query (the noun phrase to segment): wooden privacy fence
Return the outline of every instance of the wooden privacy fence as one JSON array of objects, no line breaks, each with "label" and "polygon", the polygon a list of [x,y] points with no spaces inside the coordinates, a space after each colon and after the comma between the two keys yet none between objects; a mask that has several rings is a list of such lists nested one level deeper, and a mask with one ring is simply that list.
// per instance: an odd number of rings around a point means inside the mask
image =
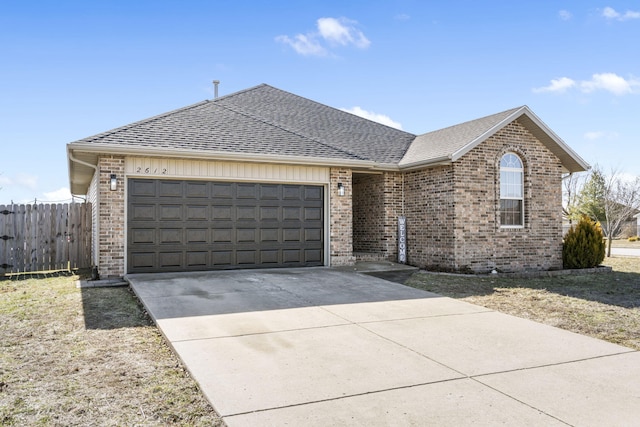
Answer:
[{"label": "wooden privacy fence", "polygon": [[0,205],[0,274],[57,270],[64,270],[91,267],[91,205],[86,203],[73,203],[69,204]]}]

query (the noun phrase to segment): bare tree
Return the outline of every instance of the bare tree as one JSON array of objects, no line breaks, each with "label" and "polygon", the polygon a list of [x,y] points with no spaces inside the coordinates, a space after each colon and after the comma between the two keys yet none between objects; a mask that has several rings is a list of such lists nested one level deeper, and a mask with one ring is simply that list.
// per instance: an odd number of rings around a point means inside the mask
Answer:
[{"label": "bare tree", "polygon": [[605,195],[603,203],[606,224],[603,228],[608,239],[607,256],[611,257],[611,250],[612,240],[620,230],[622,223],[626,221],[634,215],[640,210],[640,177],[636,177],[632,180],[626,179],[622,176],[618,170],[612,169],[611,174],[605,177],[604,187]]},{"label": "bare tree", "polygon": [[579,195],[585,180],[584,175],[574,173],[564,174],[562,178],[563,194],[563,203],[562,208],[563,214],[563,218],[567,220],[571,223],[579,217]]}]

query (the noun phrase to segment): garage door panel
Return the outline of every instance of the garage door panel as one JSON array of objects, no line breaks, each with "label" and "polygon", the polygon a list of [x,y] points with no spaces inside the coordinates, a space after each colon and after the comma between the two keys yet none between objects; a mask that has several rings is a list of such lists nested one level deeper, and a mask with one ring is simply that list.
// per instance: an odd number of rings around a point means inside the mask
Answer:
[{"label": "garage door panel", "polygon": [[163,197],[182,198],[184,193],[183,186],[183,181],[159,181],[158,196]]},{"label": "garage door panel", "polygon": [[283,229],[283,242],[300,242],[301,230],[298,228],[290,228],[286,229]]},{"label": "garage door panel", "polygon": [[235,234],[233,229],[212,229],[212,243],[230,243],[235,240],[234,234]]},{"label": "garage door panel", "polygon": [[130,243],[138,245],[152,245],[157,243],[156,234],[156,228],[148,229],[139,228],[133,230],[129,235]]},{"label": "garage door panel", "polygon": [[305,262],[308,263],[317,263],[322,261],[322,250],[320,249],[306,249],[305,251],[304,249]]},{"label": "garage door panel", "polygon": [[207,182],[186,182],[185,195],[186,198],[210,198],[209,189],[210,187]]},{"label": "garage door panel", "polygon": [[324,265],[324,187],[292,184],[238,183],[222,182],[153,180],[132,178],[128,182],[128,272],[179,271],[214,269],[305,266]]},{"label": "garage door panel", "polygon": [[305,229],[304,232],[304,238],[305,242],[321,242],[322,240],[322,230],[320,229]]},{"label": "garage door panel", "polygon": [[246,265],[254,265],[258,264],[257,254],[257,250],[236,250],[236,264],[241,265],[239,266]]},{"label": "garage door panel", "polygon": [[258,208],[260,212],[259,215],[259,221],[279,221],[281,208],[277,206],[262,206]]},{"label": "garage door panel", "polygon": [[155,181],[149,180],[129,180],[129,186],[128,190],[130,196],[135,196],[136,198],[143,197],[156,197],[156,185]]},{"label": "garage door panel", "polygon": [[146,269],[155,268],[156,264],[156,252],[138,252],[130,255],[130,261],[139,269]]},{"label": "garage door panel", "polygon": [[302,216],[301,215],[301,208],[299,207],[284,207],[283,210],[283,221],[293,220],[297,220],[297,221],[301,220]]},{"label": "garage door panel", "polygon": [[184,244],[183,233],[183,228],[164,228],[159,230],[160,238],[160,245],[169,244]]},{"label": "garage door panel", "polygon": [[132,206],[129,213],[131,221],[155,221],[157,218],[157,212],[156,205],[148,204],[137,204]]},{"label": "garage door panel", "polygon": [[280,199],[280,186],[278,185],[260,184],[260,200],[264,201],[269,200],[274,200],[276,201]]},{"label": "garage door panel", "polygon": [[236,206],[236,213],[235,220],[238,221],[246,220],[250,220],[254,221],[258,219],[257,210],[257,206]]},{"label": "garage door panel", "polygon": [[249,199],[254,200],[258,199],[258,190],[259,192],[258,184],[238,184],[236,190],[236,199]]},{"label": "garage door panel", "polygon": [[280,238],[280,230],[276,228],[272,229],[268,229],[262,228],[264,229],[260,229],[260,243],[264,243],[279,242]]},{"label": "garage door panel", "polygon": [[181,221],[183,218],[183,204],[160,204],[159,207],[159,220],[164,220]]},{"label": "garage door panel", "polygon": [[232,219],[232,215],[233,207],[231,206],[219,206],[217,205],[212,207],[212,219],[215,220],[226,220],[231,221]]},{"label": "garage door panel", "polygon": [[229,199],[233,199],[233,183],[212,183],[212,190],[211,194],[213,198]]},{"label": "garage door panel", "polygon": [[209,234],[209,229],[205,228],[190,228],[186,230],[186,242],[184,242],[188,244],[205,243],[210,243],[208,238]]},{"label": "garage door panel", "polygon": [[321,201],[323,198],[323,188],[319,187],[305,186],[304,191],[305,197],[304,195],[304,200],[311,201]]},{"label": "garage door panel", "polygon": [[302,200],[302,191],[301,186],[295,185],[283,185],[283,200]]},{"label": "garage door panel", "polygon": [[209,220],[209,205],[186,205],[185,210],[186,210],[185,215],[185,219],[189,221],[205,221]]},{"label": "garage door panel", "polygon": [[322,216],[322,208],[318,207],[305,207],[304,210],[304,218],[306,221],[321,220]]},{"label": "garage door panel", "polygon": [[237,229],[236,232],[236,242],[241,243],[256,243],[256,238],[257,230],[254,228],[248,228],[246,229]]},{"label": "garage door panel", "polygon": [[209,264],[209,251],[190,251],[186,253],[186,264],[187,268],[202,267],[207,267]]},{"label": "garage door panel", "polygon": [[211,265],[213,268],[221,266],[229,266],[233,265],[233,251],[229,250],[225,251],[212,251],[212,261]]},{"label": "garage door panel", "polygon": [[280,251],[278,250],[262,250],[259,252],[260,260],[260,264],[271,264],[276,265],[281,263],[280,256],[279,257]]},{"label": "garage door panel", "polygon": [[297,264],[301,263],[302,260],[301,255],[301,250],[299,249],[286,249],[282,251],[283,257],[283,263],[286,264]]},{"label": "garage door panel", "polygon": [[182,267],[184,263],[183,260],[183,252],[179,251],[173,252],[160,252],[158,257],[159,261],[159,269],[175,268]]}]

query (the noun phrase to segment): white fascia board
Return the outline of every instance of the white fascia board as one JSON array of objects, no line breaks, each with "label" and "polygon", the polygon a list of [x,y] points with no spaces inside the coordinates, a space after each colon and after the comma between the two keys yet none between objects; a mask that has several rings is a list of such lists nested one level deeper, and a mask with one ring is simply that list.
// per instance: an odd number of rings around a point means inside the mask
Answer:
[{"label": "white fascia board", "polygon": [[551,129],[534,113],[529,108],[525,106],[526,115],[538,126],[546,133],[550,136],[553,141],[582,167],[586,170],[591,169],[591,166],[583,159],[568,145]]},{"label": "white fascia board", "polygon": [[404,171],[410,171],[424,168],[429,167],[445,165],[451,164],[453,160],[450,156],[443,156],[432,159],[415,162],[400,166],[399,170]]},{"label": "white fascia board", "polygon": [[209,160],[221,160],[242,162],[263,163],[273,163],[303,165],[326,166],[361,168],[375,168],[380,165],[372,161],[364,160],[350,160],[330,158],[312,157],[285,156],[268,154],[236,153],[217,152],[200,150],[188,150],[162,149],[142,147],[130,148],[132,147],[118,147],[103,145],[93,143],[91,144],[69,144],[69,150],[73,151],[89,153],[118,154],[125,156],[168,157],[175,158]]}]

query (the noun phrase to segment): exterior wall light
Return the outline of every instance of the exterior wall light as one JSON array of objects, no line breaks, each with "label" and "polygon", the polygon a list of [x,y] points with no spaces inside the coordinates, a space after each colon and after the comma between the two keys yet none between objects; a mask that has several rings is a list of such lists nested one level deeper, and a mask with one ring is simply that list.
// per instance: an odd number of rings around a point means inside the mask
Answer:
[{"label": "exterior wall light", "polygon": [[111,174],[110,177],[110,190],[113,191],[117,190],[117,178],[115,174]]},{"label": "exterior wall light", "polygon": [[337,185],[338,191],[338,195],[340,196],[344,196],[345,194],[345,189],[342,183],[338,183]]}]

